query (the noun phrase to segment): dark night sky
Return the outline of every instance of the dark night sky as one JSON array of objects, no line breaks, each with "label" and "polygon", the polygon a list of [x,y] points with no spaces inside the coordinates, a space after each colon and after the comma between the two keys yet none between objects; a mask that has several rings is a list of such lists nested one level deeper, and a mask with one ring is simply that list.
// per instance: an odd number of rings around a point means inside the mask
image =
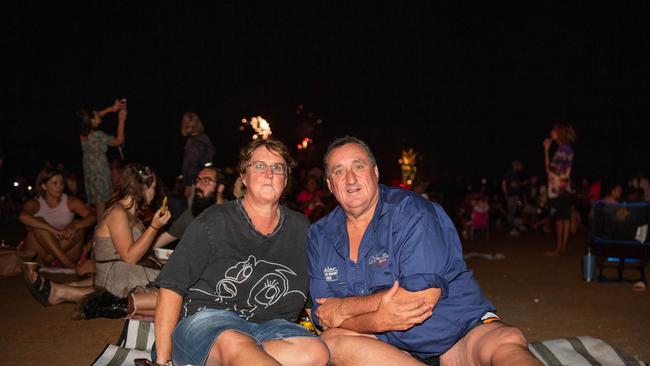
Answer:
[{"label": "dark night sky", "polygon": [[115,97],[128,96],[126,159],[151,164],[167,177],[179,173],[183,142],[177,131],[181,114],[190,109],[200,114],[217,149],[216,163],[231,166],[247,136],[238,131],[239,119],[260,114],[270,121],[275,136],[293,147],[300,137],[295,110],[299,104],[324,119],[316,134],[316,148],[323,149],[331,138],[350,133],[367,140],[377,155],[383,177],[397,177],[399,151],[412,146],[421,154],[420,170],[435,179],[473,178],[485,174],[499,179],[514,158],[520,158],[531,172],[540,173],[543,164],[541,143],[555,120],[569,120],[577,129],[575,173],[580,176],[623,176],[650,165],[650,135],[648,103],[650,99],[650,7],[647,2],[596,8],[587,3],[513,7],[461,6],[435,2],[413,4],[319,5],[249,7],[240,4],[143,2],[84,4],[15,2],[6,6],[3,53],[10,64],[3,74],[2,144],[7,156],[7,170],[33,177],[45,159],[64,161],[69,168],[80,171],[81,155],[74,112],[77,108],[108,106]]}]

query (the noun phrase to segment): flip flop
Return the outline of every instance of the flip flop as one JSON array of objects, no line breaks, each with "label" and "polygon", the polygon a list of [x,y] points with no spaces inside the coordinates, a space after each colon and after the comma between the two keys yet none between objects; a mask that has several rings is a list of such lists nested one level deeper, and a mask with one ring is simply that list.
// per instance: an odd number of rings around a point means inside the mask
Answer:
[{"label": "flip flop", "polygon": [[[23,262],[23,277],[26,283],[31,294],[41,305],[46,306],[50,305],[49,301],[49,297],[51,290],[51,283],[49,279],[42,277],[39,273],[38,269],[35,270],[31,268],[30,264],[35,264],[32,262]],[[36,274],[36,279],[32,283],[29,273],[32,272]]]},{"label": "flip flop", "polygon": [[643,292],[646,291],[646,284],[642,281],[637,281],[632,287],[633,291],[639,292]]}]

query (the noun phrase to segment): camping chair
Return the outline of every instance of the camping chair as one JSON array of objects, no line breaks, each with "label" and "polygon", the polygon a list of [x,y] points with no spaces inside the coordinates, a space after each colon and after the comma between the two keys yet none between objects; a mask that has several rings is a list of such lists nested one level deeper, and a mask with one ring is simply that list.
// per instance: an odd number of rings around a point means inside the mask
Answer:
[{"label": "camping chair", "polygon": [[[626,202],[615,204],[599,201],[594,204],[594,211],[591,241],[596,257],[596,263],[598,270],[598,281],[605,281],[609,280],[604,274],[605,268],[617,268],[617,281],[639,281],[646,282],[645,269],[648,259],[650,244],[648,233],[648,227],[650,223],[650,202]],[[641,275],[638,279],[626,279],[623,275],[624,269],[637,269]]]}]

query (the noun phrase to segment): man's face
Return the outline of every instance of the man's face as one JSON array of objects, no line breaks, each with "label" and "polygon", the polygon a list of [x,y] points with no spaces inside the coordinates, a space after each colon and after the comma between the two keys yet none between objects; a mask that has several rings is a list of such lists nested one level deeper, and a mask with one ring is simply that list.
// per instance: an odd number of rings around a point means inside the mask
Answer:
[{"label": "man's face", "polygon": [[327,183],[330,190],[334,195],[341,206],[348,215],[358,217],[367,212],[373,210],[378,198],[379,193],[378,178],[379,175],[377,166],[373,166],[365,150],[357,144],[349,143],[333,150],[330,154],[327,161],[328,172],[327,173]]},{"label": "man's face", "polygon": [[217,185],[217,176],[215,171],[211,169],[202,169],[198,174],[195,180],[195,184],[196,186],[195,191],[195,195],[200,198],[203,198],[211,195],[215,192]]}]

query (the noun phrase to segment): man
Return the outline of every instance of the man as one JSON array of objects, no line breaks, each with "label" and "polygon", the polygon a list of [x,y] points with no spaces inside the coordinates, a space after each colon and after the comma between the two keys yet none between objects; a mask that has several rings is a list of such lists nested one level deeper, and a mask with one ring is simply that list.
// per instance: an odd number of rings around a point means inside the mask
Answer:
[{"label": "man", "polygon": [[154,243],[154,247],[162,247],[180,238],[193,220],[206,209],[215,203],[220,204],[224,201],[223,195],[224,185],[219,182],[217,169],[212,166],[207,166],[200,170],[195,180],[195,195],[191,207],[187,208],[173,223],[167,231],[160,234]]},{"label": "man", "polygon": [[511,168],[506,173],[502,181],[502,190],[507,203],[507,222],[510,230],[509,235],[514,236],[519,235],[515,221],[515,216],[522,191],[521,189],[527,182],[522,179],[522,172],[523,166],[520,160],[515,160],[511,162]]},{"label": "man", "polygon": [[412,365],[431,362],[438,356],[441,365],[541,365],[527,349],[527,342],[520,330],[505,324],[494,314],[495,308],[484,296],[463,260],[460,242],[452,222],[439,205],[428,202],[415,193],[378,184],[379,173],[373,154],[364,142],[354,137],[344,137],[332,142],[325,155],[326,182],[341,206],[310,227],[308,248],[310,281],[314,321],[325,330],[322,336],[329,347],[334,365]]}]

